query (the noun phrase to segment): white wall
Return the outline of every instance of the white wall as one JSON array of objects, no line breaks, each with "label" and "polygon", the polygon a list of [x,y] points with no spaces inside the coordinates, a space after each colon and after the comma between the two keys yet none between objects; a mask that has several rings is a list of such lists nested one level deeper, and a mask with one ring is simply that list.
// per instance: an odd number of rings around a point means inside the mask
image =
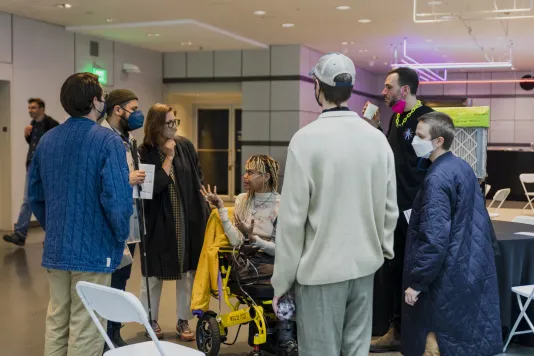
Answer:
[{"label": "white wall", "polygon": [[[0,210],[0,230],[10,230],[12,225],[11,202],[11,194],[10,190],[11,186],[11,170],[8,168],[11,167],[11,133],[9,130],[11,117],[10,114],[11,100],[10,95],[10,82],[5,80],[0,80],[0,166],[0,195],[1,199]],[[6,132],[3,128],[7,128]]]},{"label": "white wall", "polygon": [[[113,89],[123,88],[131,90],[139,97],[140,107],[146,116],[150,106],[156,103],[161,103],[163,100],[163,80],[162,76],[163,70],[162,54],[157,52],[142,49],[120,43],[114,43],[114,85]],[[142,70],[140,74],[124,74],[121,69],[123,63],[131,63],[136,65]],[[144,130],[140,129],[133,132],[134,136],[141,142]]]},{"label": "white wall", "polygon": [[65,114],[59,101],[60,89],[65,79],[74,72],[74,35],[65,31],[62,27],[13,16],[13,81],[11,87],[12,92],[11,123],[11,167],[12,185],[11,189],[12,207],[12,219],[14,223],[17,219],[24,190],[25,163],[28,146],[23,137],[23,129],[30,121],[27,111],[27,98],[32,97],[40,97],[46,102],[46,112],[60,122],[64,120]]},{"label": "white wall", "polygon": [[[491,118],[489,139],[491,143],[529,143],[534,140],[534,91],[524,91],[517,83],[499,83],[493,84],[485,83],[483,84],[426,85],[421,85],[421,95],[473,97],[473,106],[490,106],[490,114]],[[449,75],[449,80],[459,80],[520,79],[523,75],[532,73],[512,72],[488,72],[486,73],[453,73]]]},{"label": "white wall", "polygon": [[[9,129],[11,133],[11,216],[13,223],[17,219],[24,189],[25,163],[28,146],[23,137],[23,129],[30,121],[27,111],[27,98],[32,97],[40,97],[46,102],[46,113],[62,123],[67,117],[60,103],[59,96],[62,84],[69,75],[79,71],[90,71],[94,62],[108,70],[108,84],[104,89],[108,91],[118,88],[126,88],[135,92],[139,97],[142,109],[146,113],[151,104],[162,101],[163,95],[162,72],[162,53],[155,52],[105,40],[68,32],[62,27],[7,14],[0,12],[0,80],[11,80],[11,117]],[[121,70],[123,62],[133,63],[139,66],[143,73],[126,75]],[[99,41],[100,52],[98,58],[91,57],[89,53],[89,40]],[[134,134],[141,139],[142,129]]]}]

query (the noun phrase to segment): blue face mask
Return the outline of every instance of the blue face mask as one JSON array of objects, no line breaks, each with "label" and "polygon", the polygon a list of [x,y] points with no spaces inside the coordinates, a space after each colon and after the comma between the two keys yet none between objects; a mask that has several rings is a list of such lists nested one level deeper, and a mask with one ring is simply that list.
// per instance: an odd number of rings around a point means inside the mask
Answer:
[{"label": "blue face mask", "polygon": [[144,115],[141,110],[137,110],[131,113],[130,113],[129,117],[127,121],[128,123],[128,127],[129,131],[132,131],[140,128],[143,127],[144,121]]}]

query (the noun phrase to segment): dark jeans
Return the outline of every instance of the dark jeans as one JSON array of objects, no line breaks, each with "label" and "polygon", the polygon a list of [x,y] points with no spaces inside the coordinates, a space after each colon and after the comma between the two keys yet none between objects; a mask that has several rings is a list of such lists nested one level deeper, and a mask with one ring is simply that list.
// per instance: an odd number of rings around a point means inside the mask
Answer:
[{"label": "dark jeans", "polygon": [[390,320],[395,330],[400,333],[401,329],[401,322],[402,306],[404,301],[403,280],[403,271],[408,223],[402,211],[400,214],[394,234],[394,252],[395,256],[392,260],[388,260],[391,285],[393,294],[393,314]]},{"label": "dark jeans", "polygon": [[25,187],[24,191],[23,202],[21,206],[18,219],[15,225],[14,231],[21,237],[25,238],[27,237],[29,225],[31,220],[32,212],[28,196],[29,173],[27,171],[25,181]]},{"label": "dark jeans", "polygon": [[[112,274],[111,287],[120,290],[125,291],[127,282],[131,274],[132,264],[129,265],[117,270]],[[108,321],[107,328],[107,333],[110,338],[112,337],[114,331],[121,328],[121,323],[114,322]],[[135,249],[136,244],[128,244],[128,247],[133,258]]]}]

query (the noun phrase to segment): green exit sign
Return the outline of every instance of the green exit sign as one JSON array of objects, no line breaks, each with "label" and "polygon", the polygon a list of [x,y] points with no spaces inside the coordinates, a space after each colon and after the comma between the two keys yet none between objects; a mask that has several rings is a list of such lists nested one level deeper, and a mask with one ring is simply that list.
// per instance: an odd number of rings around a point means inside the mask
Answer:
[{"label": "green exit sign", "polygon": [[107,84],[107,70],[102,68],[94,68],[93,66],[92,71],[92,73],[98,76],[100,84],[105,85]]}]

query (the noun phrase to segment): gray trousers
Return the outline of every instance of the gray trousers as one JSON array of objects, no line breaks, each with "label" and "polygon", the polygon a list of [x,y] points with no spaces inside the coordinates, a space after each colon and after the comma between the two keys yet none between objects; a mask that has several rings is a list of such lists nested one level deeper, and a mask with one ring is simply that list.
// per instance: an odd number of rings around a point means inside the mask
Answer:
[{"label": "gray trousers", "polygon": [[296,285],[297,325],[299,354],[307,356],[368,356],[369,352],[372,330],[373,288],[374,274],[369,276],[334,284],[312,286]]}]

